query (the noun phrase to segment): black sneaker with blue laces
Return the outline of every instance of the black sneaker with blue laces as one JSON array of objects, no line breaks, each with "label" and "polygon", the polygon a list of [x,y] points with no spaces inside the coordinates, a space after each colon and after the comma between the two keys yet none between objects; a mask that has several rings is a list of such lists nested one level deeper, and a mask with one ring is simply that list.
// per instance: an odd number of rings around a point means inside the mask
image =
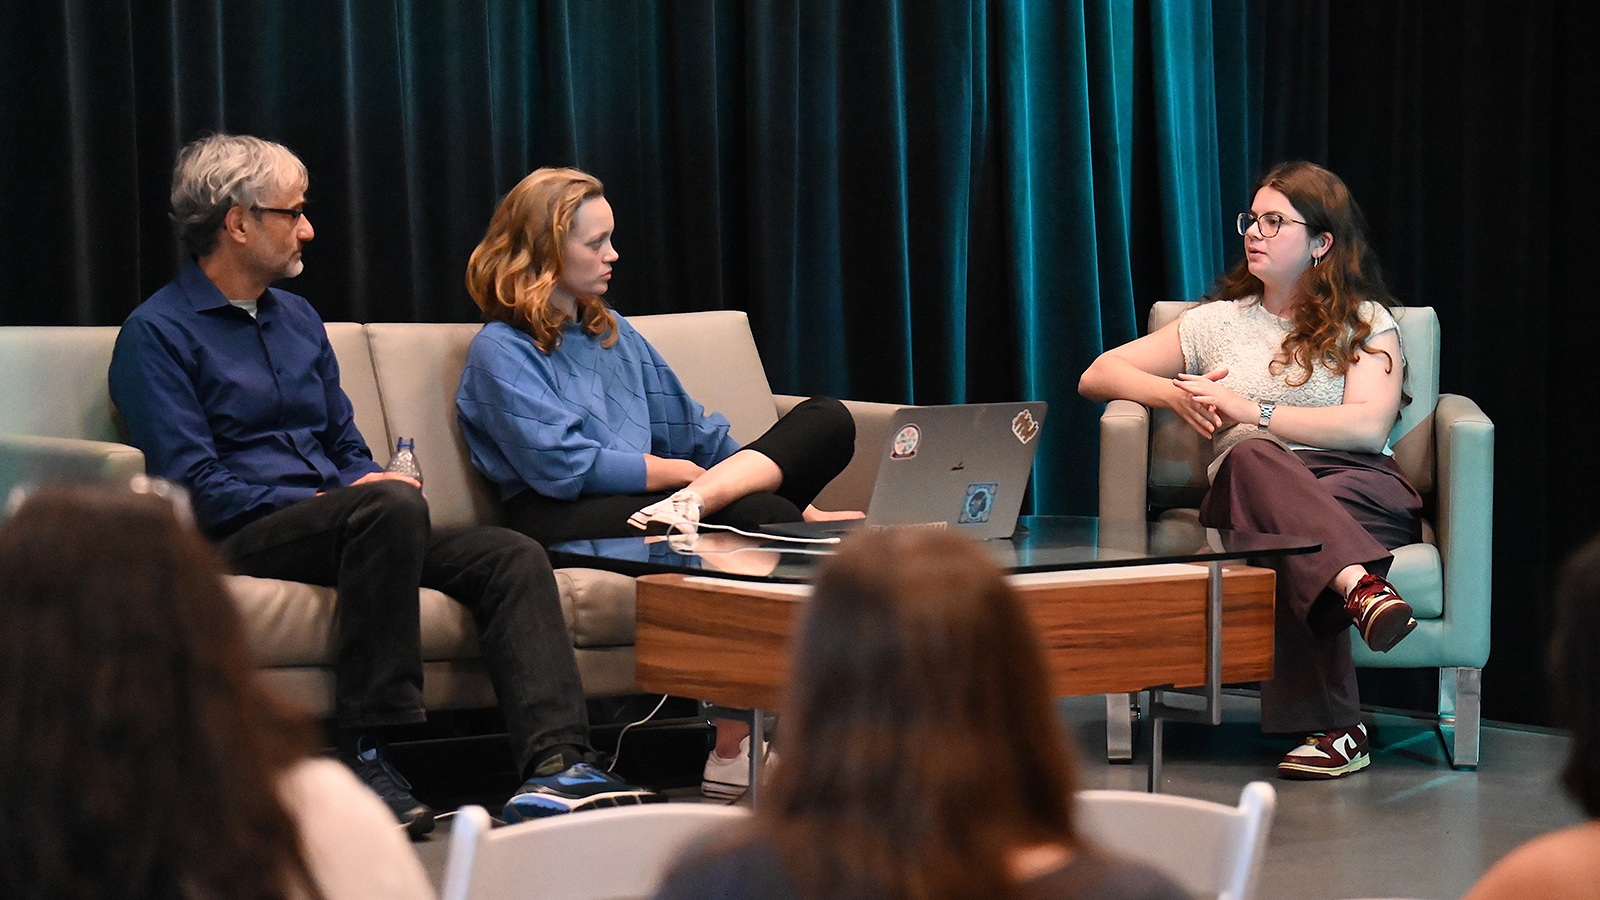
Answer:
[{"label": "black sneaker with blue laces", "polygon": [[591,809],[659,802],[665,802],[665,797],[643,788],[628,784],[619,777],[588,762],[578,762],[558,772],[530,777],[506,803],[503,812],[504,821],[511,823]]},{"label": "black sneaker with blue laces", "polygon": [[412,838],[417,838],[432,831],[435,825],[435,812],[412,795],[412,785],[384,758],[382,743],[364,735],[357,743],[355,754],[344,760],[360,780],[379,796]]}]

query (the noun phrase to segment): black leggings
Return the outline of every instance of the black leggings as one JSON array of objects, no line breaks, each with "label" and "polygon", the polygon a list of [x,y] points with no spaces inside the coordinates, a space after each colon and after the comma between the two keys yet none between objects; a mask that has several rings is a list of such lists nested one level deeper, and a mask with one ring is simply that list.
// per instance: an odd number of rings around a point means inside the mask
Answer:
[{"label": "black leggings", "polygon": [[[784,475],[777,490],[747,495],[704,519],[708,522],[748,529],[765,524],[800,521],[803,509],[847,466],[854,452],[855,421],[841,402],[821,396],[801,402],[764,434],[741,449],[756,450],[772,460]],[[529,489],[505,501],[507,525],[547,546],[564,541],[639,535],[643,533],[627,523],[628,517],[645,506],[670,496],[674,490],[625,495],[586,495],[570,501],[550,498]],[[659,533],[664,526],[652,525],[651,530]]]}]

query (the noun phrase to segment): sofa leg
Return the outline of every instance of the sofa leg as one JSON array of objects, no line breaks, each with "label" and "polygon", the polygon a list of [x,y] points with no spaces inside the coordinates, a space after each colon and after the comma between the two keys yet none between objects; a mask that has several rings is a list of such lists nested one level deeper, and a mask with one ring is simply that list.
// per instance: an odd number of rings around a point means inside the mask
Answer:
[{"label": "sofa leg", "polygon": [[1481,702],[1481,669],[1474,667],[1448,667],[1440,669],[1439,698],[1439,732],[1452,768],[1476,768],[1479,761]]},{"label": "sofa leg", "polygon": [[1107,759],[1112,762],[1133,760],[1134,730],[1137,713],[1133,701],[1134,695],[1126,693],[1105,694],[1106,708]]}]

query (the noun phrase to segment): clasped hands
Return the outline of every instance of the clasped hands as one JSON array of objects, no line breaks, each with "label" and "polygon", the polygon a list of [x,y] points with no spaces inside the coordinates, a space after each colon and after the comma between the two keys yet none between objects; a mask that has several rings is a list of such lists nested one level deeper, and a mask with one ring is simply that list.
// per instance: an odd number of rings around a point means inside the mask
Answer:
[{"label": "clasped hands", "polygon": [[1176,390],[1169,405],[1187,424],[1204,437],[1211,438],[1218,429],[1230,424],[1258,421],[1260,408],[1257,402],[1241,395],[1219,382],[1228,375],[1228,368],[1221,368],[1201,375],[1181,373],[1170,381]]}]

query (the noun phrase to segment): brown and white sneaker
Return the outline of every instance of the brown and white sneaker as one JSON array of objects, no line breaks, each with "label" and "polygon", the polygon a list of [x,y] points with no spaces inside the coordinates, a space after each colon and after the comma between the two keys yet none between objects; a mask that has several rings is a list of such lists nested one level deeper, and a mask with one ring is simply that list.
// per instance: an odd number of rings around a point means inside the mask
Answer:
[{"label": "brown and white sneaker", "polygon": [[1345,609],[1368,646],[1375,652],[1388,652],[1418,625],[1411,608],[1388,581],[1380,576],[1370,573],[1361,577],[1346,598]]},{"label": "brown and white sneaker", "polygon": [[1280,778],[1303,780],[1326,780],[1346,776],[1367,767],[1370,762],[1367,731],[1363,723],[1349,728],[1308,735],[1302,744],[1289,752],[1278,765],[1277,773]]}]

